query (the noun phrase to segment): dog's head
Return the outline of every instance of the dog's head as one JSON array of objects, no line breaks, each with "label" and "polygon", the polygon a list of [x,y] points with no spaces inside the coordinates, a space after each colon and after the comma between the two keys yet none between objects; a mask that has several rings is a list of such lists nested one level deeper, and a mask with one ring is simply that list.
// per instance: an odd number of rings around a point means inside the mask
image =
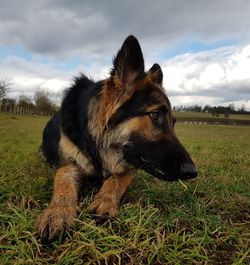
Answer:
[{"label": "dog's head", "polygon": [[115,161],[117,167],[125,161],[134,167],[142,169],[148,172],[154,176],[164,180],[190,179],[197,176],[197,172],[194,164],[187,151],[179,141],[176,136],[174,128],[175,120],[173,116],[170,103],[162,85],[163,79],[163,74],[159,64],[154,64],[149,71],[145,72],[144,67],[144,61],[140,45],[135,37],[129,36],[125,41],[115,57],[110,77],[105,82],[105,88],[102,92],[102,104],[100,108],[102,109],[102,122],[105,126],[106,147],[114,152],[106,153],[110,161]]}]

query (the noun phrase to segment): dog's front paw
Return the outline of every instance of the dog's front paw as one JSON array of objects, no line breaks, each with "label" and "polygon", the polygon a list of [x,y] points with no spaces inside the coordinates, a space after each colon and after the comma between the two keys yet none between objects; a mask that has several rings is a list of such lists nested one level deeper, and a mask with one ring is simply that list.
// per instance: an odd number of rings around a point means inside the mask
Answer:
[{"label": "dog's front paw", "polygon": [[99,197],[98,195],[90,205],[88,209],[90,213],[95,213],[99,215],[105,216],[114,217],[118,216],[118,206],[116,202],[111,199],[107,197],[101,196]]},{"label": "dog's front paw", "polygon": [[75,218],[77,217],[77,211],[75,208],[71,207],[50,206],[42,212],[37,219],[36,228],[38,235],[41,239],[44,242],[48,242],[54,240],[59,234],[62,230],[71,228],[71,227],[75,226],[76,222]]}]

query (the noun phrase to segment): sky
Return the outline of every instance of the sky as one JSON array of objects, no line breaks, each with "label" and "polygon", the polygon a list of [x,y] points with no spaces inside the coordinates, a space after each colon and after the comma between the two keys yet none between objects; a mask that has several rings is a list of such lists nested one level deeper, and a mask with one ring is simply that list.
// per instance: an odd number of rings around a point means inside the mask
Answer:
[{"label": "sky", "polygon": [[243,105],[250,111],[250,0],[218,0],[214,1],[200,0],[128,0],[124,1],[112,0],[101,1],[93,0],[41,0],[37,1],[27,0],[0,0],[0,79],[11,81],[11,89],[8,96],[17,98],[22,94],[32,97],[35,90],[42,88],[47,90],[57,99],[61,98],[64,90],[72,84],[73,76],[78,76],[80,71],[96,80],[108,78],[113,58],[127,36],[132,34],[138,38],[142,48],[147,70],[155,63],[161,64],[164,76],[164,86],[173,106],[207,105],[228,105],[233,102],[237,108]]}]

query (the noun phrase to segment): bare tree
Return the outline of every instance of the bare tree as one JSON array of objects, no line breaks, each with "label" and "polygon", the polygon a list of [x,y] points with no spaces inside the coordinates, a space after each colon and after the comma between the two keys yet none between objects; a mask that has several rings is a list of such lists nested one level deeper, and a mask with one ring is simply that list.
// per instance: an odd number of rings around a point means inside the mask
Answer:
[{"label": "bare tree", "polygon": [[18,106],[26,108],[33,109],[35,108],[35,106],[32,101],[31,98],[25,95],[20,95],[19,98],[18,102]]},{"label": "bare tree", "polygon": [[39,89],[35,91],[34,99],[37,110],[38,109],[42,111],[55,111],[55,105],[52,101],[49,92],[43,89]]},{"label": "bare tree", "polygon": [[0,101],[4,98],[6,97],[8,91],[9,91],[11,83],[5,79],[1,79],[0,82]]}]

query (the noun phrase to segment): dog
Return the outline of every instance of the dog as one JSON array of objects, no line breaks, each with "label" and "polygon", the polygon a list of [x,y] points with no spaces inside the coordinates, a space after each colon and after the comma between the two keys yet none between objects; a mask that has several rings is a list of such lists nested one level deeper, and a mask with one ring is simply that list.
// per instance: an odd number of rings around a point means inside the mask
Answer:
[{"label": "dog", "polygon": [[74,226],[77,215],[81,180],[85,177],[101,177],[103,181],[102,185],[89,207],[90,212],[105,216],[114,217],[118,215],[119,201],[127,189],[137,169],[141,169],[158,178],[166,181],[183,180],[191,179],[197,177],[197,170],[189,154],[177,138],[174,128],[175,119],[172,114],[171,105],[163,87],[163,73],[159,64],[154,64],[146,73],[144,67],[144,60],[139,41],[133,36],[128,36],[113,60],[113,65],[108,78],[99,82],[95,82],[83,75],[75,79],[73,84],[66,93],[59,112],[54,115],[44,129],[41,150],[49,165],[58,168],[54,179],[54,187],[52,199],[48,207],[40,215],[37,222],[37,233],[43,240],[50,241],[56,238],[61,230]]}]

